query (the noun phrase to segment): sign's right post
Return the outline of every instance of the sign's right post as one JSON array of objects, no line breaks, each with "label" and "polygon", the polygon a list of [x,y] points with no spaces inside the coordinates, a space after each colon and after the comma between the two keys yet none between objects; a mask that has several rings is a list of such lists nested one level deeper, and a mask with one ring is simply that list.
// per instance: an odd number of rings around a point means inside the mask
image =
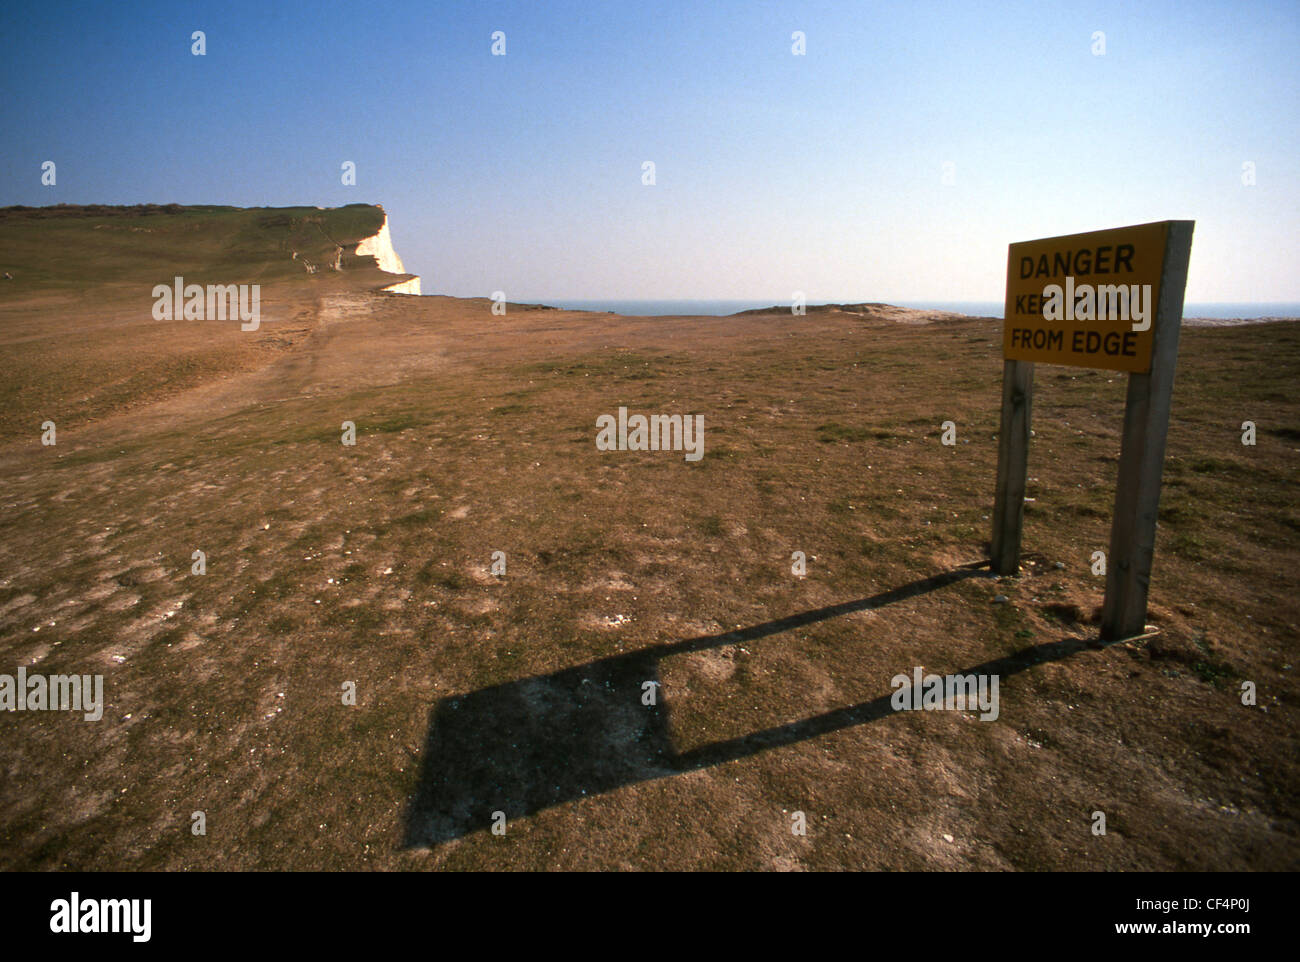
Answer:
[{"label": "sign's right post", "polygon": [[1107,581],[1100,634],[1104,640],[1120,640],[1144,632],[1163,466],[1193,229],[1193,221],[1170,221],[1160,277],[1160,296],[1153,322],[1150,371],[1129,374],[1116,495],[1107,568]]}]

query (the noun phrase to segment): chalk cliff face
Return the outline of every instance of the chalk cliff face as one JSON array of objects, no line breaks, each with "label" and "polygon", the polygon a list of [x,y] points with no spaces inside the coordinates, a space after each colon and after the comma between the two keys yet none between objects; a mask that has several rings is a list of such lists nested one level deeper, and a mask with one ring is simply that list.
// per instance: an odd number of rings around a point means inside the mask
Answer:
[{"label": "chalk cliff face", "polygon": [[[406,274],[403,263],[393,247],[386,215],[385,220],[378,233],[361,241],[357,246],[355,253],[359,256],[372,256],[376,258],[380,270],[396,274]],[[382,288],[382,290],[398,293],[419,295],[422,289],[419,276]]]}]

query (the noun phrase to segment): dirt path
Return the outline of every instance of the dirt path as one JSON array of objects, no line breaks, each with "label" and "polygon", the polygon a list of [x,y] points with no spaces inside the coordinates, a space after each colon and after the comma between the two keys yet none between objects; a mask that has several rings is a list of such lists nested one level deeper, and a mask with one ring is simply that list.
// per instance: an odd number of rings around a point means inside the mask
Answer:
[{"label": "dirt path", "polygon": [[71,454],[89,445],[109,444],[176,430],[201,430],[204,425],[245,409],[310,398],[345,395],[360,388],[390,385],[446,364],[445,338],[428,325],[423,325],[389,295],[345,292],[324,294],[309,301],[268,299],[259,334],[267,345],[264,363],[254,369],[220,377],[171,397],[105,417],[79,429],[61,431],[59,441]]}]

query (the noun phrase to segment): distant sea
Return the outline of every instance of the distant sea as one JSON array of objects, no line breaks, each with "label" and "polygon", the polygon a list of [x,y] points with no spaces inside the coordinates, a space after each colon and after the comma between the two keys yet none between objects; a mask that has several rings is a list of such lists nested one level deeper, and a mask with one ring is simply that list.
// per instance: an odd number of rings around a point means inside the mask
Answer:
[{"label": "distant sea", "polygon": [[[747,310],[771,307],[778,302],[771,300],[551,300],[543,298],[534,300],[521,300],[522,303],[540,303],[564,309],[614,313],[631,316],[685,315],[724,316]],[[1300,318],[1300,303],[1282,302],[1225,303],[1187,303],[1184,308],[1184,318],[1200,317],[1219,319],[1277,317]],[[976,316],[1003,318],[1003,302],[948,302],[907,300],[890,303],[909,308],[948,311]],[[860,303],[846,300],[836,303]]]}]

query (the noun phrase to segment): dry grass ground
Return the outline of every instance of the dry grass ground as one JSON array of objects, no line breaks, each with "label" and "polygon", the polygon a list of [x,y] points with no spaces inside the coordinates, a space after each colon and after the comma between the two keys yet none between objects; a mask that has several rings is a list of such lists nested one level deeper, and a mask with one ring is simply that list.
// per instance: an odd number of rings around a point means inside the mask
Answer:
[{"label": "dry grass ground", "polygon": [[[1143,642],[1095,645],[1104,579],[1090,574],[1090,554],[1107,546],[1124,385],[1122,375],[1039,367],[1024,571],[1000,582],[962,564],[985,558],[993,490],[1001,365],[997,321],[846,312],[659,320],[520,308],[493,317],[487,301],[364,293],[339,281],[268,288],[261,332],[147,322],[126,295],[35,292],[0,305],[6,440],[0,451],[0,671],[103,673],[107,706],[99,723],[64,712],[0,713],[0,866],[13,869],[592,869],[1280,869],[1297,865],[1297,598],[1300,325],[1185,331],[1170,436],[1150,620],[1161,633]],[[1001,714],[889,711],[890,677],[919,665],[932,672],[985,671],[1001,675]],[[597,451],[595,419],[623,405],[632,412],[704,414],[705,455]],[[189,349],[202,358],[183,378],[158,373]],[[57,421],[58,445],[41,446],[39,424]],[[957,423],[957,446],[939,444],[942,421]],[[1257,422],[1258,445],[1242,446],[1240,423]],[[640,704],[646,680],[660,682],[656,707]],[[1258,685],[1258,706],[1240,704],[1243,680]],[[356,422],[357,445],[340,444],[342,421]],[[206,812],[207,836],[190,834],[192,812]],[[807,553],[807,577],[791,574],[793,551]],[[194,550],[206,552],[207,575],[190,574]],[[504,837],[488,831],[495,810],[509,818]],[[792,812],[806,813],[807,836],[791,834]],[[505,577],[490,573],[494,551],[506,553]],[[1108,834],[1090,833],[1096,810],[1106,812]],[[356,682],[357,706],[341,703],[346,681]]]}]

